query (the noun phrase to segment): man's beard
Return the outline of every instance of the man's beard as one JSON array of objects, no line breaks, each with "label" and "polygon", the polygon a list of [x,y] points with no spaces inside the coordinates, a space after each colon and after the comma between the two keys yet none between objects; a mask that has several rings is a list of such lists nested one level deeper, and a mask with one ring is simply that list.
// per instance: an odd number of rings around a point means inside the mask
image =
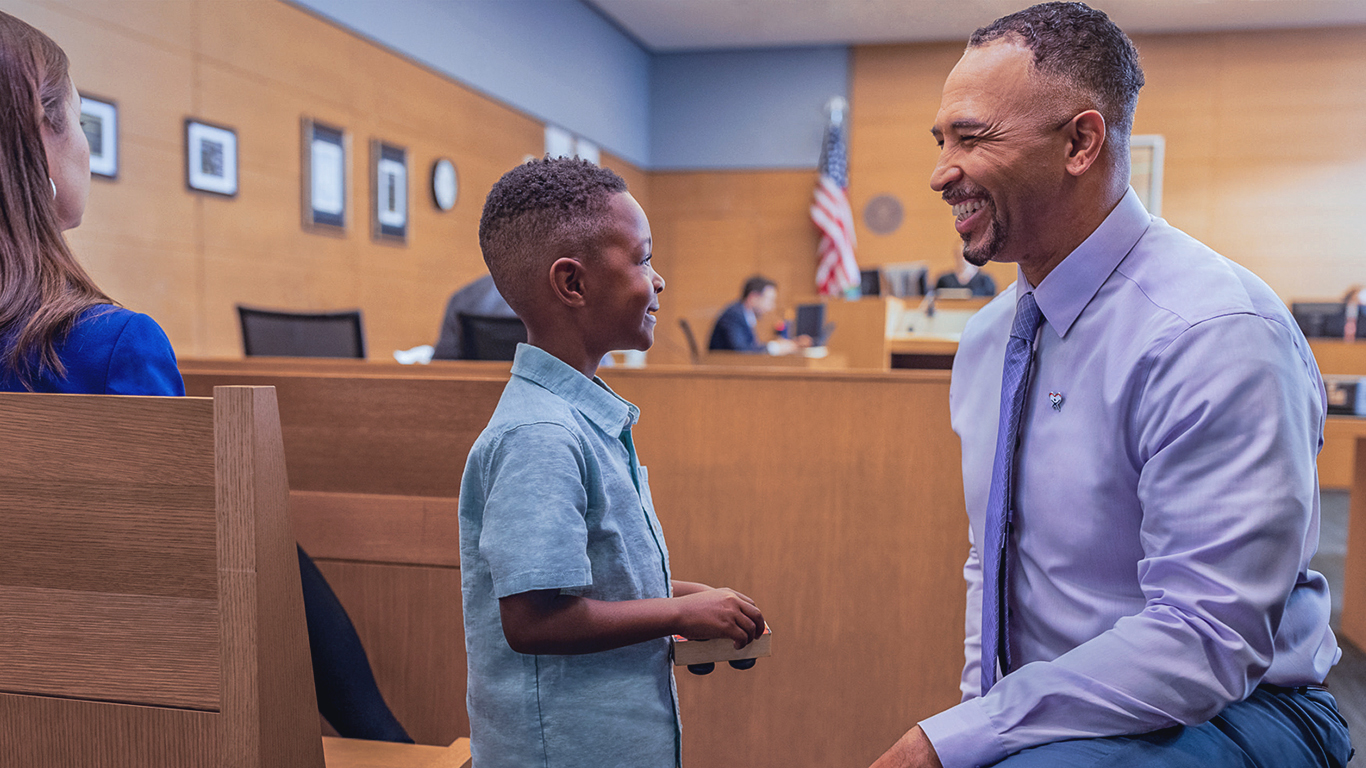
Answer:
[{"label": "man's beard", "polygon": [[975,247],[970,245],[971,232],[962,235],[964,245],[962,253],[965,260],[976,267],[981,267],[994,259],[1001,252],[1006,236],[1006,224],[993,204],[991,208],[992,218],[987,232],[985,241]]}]

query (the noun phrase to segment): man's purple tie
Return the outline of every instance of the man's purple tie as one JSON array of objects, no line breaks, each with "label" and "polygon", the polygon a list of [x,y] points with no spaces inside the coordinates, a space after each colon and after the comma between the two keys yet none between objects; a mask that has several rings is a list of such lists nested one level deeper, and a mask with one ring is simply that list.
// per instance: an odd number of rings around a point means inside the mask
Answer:
[{"label": "man's purple tie", "polygon": [[985,540],[982,552],[981,692],[985,696],[996,680],[996,660],[1000,654],[1002,671],[1010,671],[1010,651],[1007,636],[1009,584],[1008,539],[1013,507],[1013,476],[1021,416],[1027,391],[1034,339],[1042,316],[1032,293],[1028,292],[1019,298],[1003,367],[1000,416],[985,523]]}]

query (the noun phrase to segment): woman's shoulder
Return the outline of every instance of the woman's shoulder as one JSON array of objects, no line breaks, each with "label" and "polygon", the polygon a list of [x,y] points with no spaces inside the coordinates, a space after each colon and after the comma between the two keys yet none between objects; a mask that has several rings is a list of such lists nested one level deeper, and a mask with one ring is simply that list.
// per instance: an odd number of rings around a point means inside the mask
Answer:
[{"label": "woman's shoulder", "polygon": [[183,395],[183,383],[179,375],[170,341],[159,325],[150,316],[113,305],[92,306],[81,313],[61,346],[60,356],[67,367],[67,380],[80,381],[79,390],[93,393],[143,395]]},{"label": "woman's shoulder", "polygon": [[72,326],[68,339],[87,337],[105,337],[116,339],[127,330],[137,333],[145,333],[148,326],[159,328],[149,316],[112,304],[98,304],[87,308],[78,314]]}]

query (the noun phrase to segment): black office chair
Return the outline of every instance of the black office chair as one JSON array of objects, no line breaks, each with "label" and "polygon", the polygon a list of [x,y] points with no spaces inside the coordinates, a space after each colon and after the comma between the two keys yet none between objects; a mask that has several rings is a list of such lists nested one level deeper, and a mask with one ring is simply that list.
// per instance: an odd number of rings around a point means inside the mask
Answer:
[{"label": "black office chair", "polygon": [[457,313],[462,339],[461,359],[474,360],[513,360],[517,344],[527,342],[527,331],[522,321],[516,317],[495,317]]},{"label": "black office chair", "polygon": [[[1293,302],[1291,306],[1293,316],[1306,338],[1340,338],[1344,337],[1346,318],[1346,305],[1342,302]],[[1356,338],[1366,337],[1366,324],[1362,323],[1359,314],[1356,332]]]},{"label": "black office chair", "polygon": [[700,351],[694,334],[689,321],[685,318],[679,318],[679,325],[685,337],[691,360],[694,365],[700,363]]},{"label": "black office chair", "polygon": [[365,358],[365,348],[361,310],[311,313],[269,310],[236,305],[241,324],[244,352],[246,356]]}]

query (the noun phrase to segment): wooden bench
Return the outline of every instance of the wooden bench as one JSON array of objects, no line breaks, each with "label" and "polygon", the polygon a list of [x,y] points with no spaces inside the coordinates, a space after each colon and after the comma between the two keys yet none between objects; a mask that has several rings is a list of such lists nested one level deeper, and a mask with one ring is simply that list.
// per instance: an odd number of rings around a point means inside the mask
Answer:
[{"label": "wooden bench", "polygon": [[[739,588],[760,602],[777,634],[774,655],[744,673],[723,667],[705,678],[679,674],[685,760],[692,765],[789,765],[866,766],[917,720],[955,703],[962,661],[963,591],[961,568],[968,549],[957,443],[947,421],[948,372],[824,372],[793,370],[658,368],[604,370],[605,380],[644,412],[635,435],[665,530],[676,577]],[[408,370],[388,377],[372,366],[324,373],[185,360],[181,367],[192,395],[229,383],[270,384],[278,391],[296,534],[323,570],[357,625],[384,695],[417,740],[438,745],[469,732],[464,705],[465,657],[461,622],[456,497],[466,454],[495,407],[508,375],[467,368]]]},{"label": "wooden bench", "polygon": [[[269,388],[232,387],[215,390],[212,399],[0,394],[0,529],[6,533],[0,562],[0,764],[36,768],[67,766],[306,768],[324,766],[297,566],[287,509],[287,482],[275,395]],[[424,753],[385,752],[386,762],[362,762],[369,746],[336,739],[327,746],[328,765],[419,766]],[[468,756],[468,744],[460,744],[442,757]]]}]

